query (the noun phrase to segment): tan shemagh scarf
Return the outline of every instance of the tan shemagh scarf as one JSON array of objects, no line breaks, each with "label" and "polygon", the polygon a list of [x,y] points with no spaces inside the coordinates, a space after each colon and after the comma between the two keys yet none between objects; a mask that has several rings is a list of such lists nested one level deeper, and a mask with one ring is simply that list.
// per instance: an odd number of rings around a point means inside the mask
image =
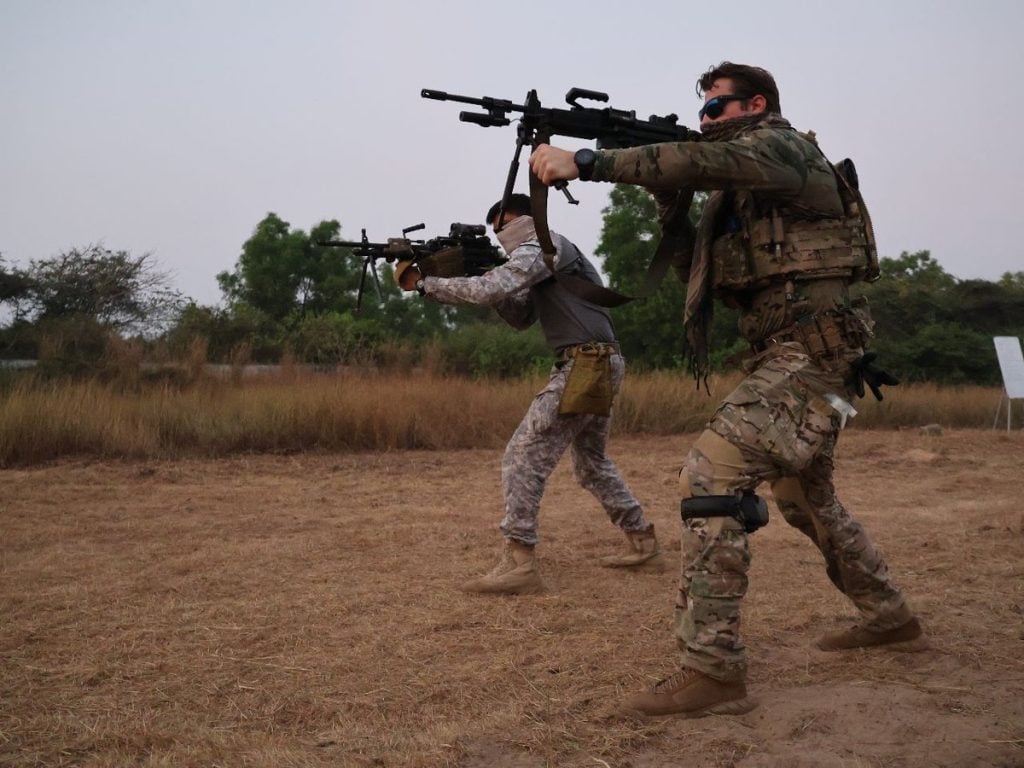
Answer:
[{"label": "tan shemagh scarf", "polygon": [[518,217],[507,224],[495,235],[506,253],[510,255],[519,246],[532,239],[537,239],[533,217],[524,215]]},{"label": "tan shemagh scarf", "polygon": [[713,317],[713,302],[711,294],[711,249],[715,227],[714,223],[720,212],[726,196],[722,191],[711,192],[706,202],[697,230],[693,257],[690,268],[684,312],[685,357],[690,371],[696,379],[705,381],[710,371],[709,350],[709,333]]},{"label": "tan shemagh scarf", "polygon": [[761,112],[742,116],[719,122],[709,123],[701,128],[701,141],[722,141],[734,139],[746,132],[755,128],[765,127],[780,128],[792,128],[791,124],[778,114]]},{"label": "tan shemagh scarf", "polygon": [[[691,262],[684,313],[684,329],[686,341],[685,356],[690,372],[700,381],[705,381],[710,371],[709,352],[709,334],[713,316],[713,298],[711,294],[712,276],[712,263],[711,250],[716,230],[715,224],[722,211],[723,204],[732,196],[720,191],[711,192],[705,205],[697,231],[693,258]],[[758,113],[707,125],[702,130],[702,139],[706,141],[723,141],[733,139],[751,130],[764,127],[781,128],[791,128],[790,123],[777,114]]]}]

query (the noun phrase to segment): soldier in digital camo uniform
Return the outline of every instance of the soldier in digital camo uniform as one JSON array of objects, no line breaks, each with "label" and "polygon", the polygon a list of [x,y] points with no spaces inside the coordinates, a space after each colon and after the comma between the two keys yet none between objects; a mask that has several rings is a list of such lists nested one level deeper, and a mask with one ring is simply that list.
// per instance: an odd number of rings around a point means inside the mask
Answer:
[{"label": "soldier in digital camo uniform", "polygon": [[[502,488],[506,513],[500,527],[505,539],[499,562],[490,572],[463,585],[464,590],[481,593],[528,594],[544,590],[534,552],[537,541],[538,514],[545,483],[566,449],[571,447],[575,478],[600,501],[611,522],[622,529],[626,538],[621,553],[602,557],[603,566],[659,571],[664,561],[651,523],[646,522],[641,506],[606,453],[612,402],[624,376],[624,361],[619,353],[608,311],[573,294],[553,279],[537,241],[527,195],[513,195],[499,228],[499,202],[486,214],[509,260],[481,276],[458,278],[423,277],[413,266],[395,274],[403,290],[418,289],[425,297],[446,304],[490,305],[511,326],[523,330],[538,321],[556,360],[547,384],[536,396],[508,444],[502,462]],[[585,354],[598,357],[607,368],[608,415],[586,413],[562,414],[560,407],[568,376]],[[556,252],[555,269],[600,284],[600,275],[574,244],[552,232]]]},{"label": "soldier in digital camo uniform", "polygon": [[[676,631],[683,669],[623,704],[626,711],[646,716],[676,714],[690,717],[748,712],[755,704],[747,698],[745,649],[739,634],[741,601],[746,591],[749,562],[748,533],[768,520],[766,506],[753,490],[768,481],[783,517],[814,541],[824,556],[829,577],[860,611],[862,622],[851,629],[824,635],[816,645],[826,651],[878,646],[915,650],[924,644],[921,627],[864,529],[837,500],[833,481],[833,455],[839,431],[853,410],[849,402],[868,383],[872,389],[897,381],[873,367],[865,349],[873,326],[865,305],[850,299],[850,283],[877,274],[877,259],[869,220],[858,192],[827,162],[811,135],[800,134],[782,117],[775,79],[764,69],[724,62],[700,77],[702,140],[617,150],[571,152],[544,145],[535,150],[530,164],[544,183],[577,178],[641,185],[655,195],[664,227],[686,241],[676,268],[688,283],[684,326],[692,369],[700,378],[708,375],[708,335],[713,295],[741,311],[740,331],[753,348],[745,379],[722,403],[690,450],[683,472],[683,537]],[[695,189],[711,192],[695,231],[684,218]]]}]

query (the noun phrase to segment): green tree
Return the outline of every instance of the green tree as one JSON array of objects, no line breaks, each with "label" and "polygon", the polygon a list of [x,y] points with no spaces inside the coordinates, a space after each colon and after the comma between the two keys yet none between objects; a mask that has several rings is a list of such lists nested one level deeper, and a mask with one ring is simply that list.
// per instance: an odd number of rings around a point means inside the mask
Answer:
[{"label": "green tree", "polygon": [[1002,275],[999,281],[999,285],[1012,291],[1017,292],[1024,293],[1024,271],[1018,271],[1016,272],[1007,272]]},{"label": "green tree", "polygon": [[[611,191],[609,204],[603,211],[603,223],[601,237],[595,253],[603,259],[603,267],[612,288],[628,294],[638,291],[655,252],[660,233],[654,200],[646,191],[633,185],[616,185]],[[617,308],[613,315],[617,334],[625,356],[632,363],[648,368],[672,368],[682,365],[684,348],[683,320],[686,288],[670,270],[658,290],[652,295]],[[740,346],[736,312],[719,305],[715,309],[715,319],[711,332],[711,343],[715,361],[720,362]],[[700,197],[690,212],[692,222],[697,220],[705,198]]]},{"label": "green tree", "polygon": [[36,347],[32,325],[23,318],[26,303],[32,283],[23,271],[5,264],[2,254],[0,254],[0,305],[7,305],[4,316],[7,322],[0,330],[0,355],[7,357],[35,356]]},{"label": "green tree", "polygon": [[1024,283],[1019,274],[1006,274],[1000,281],[960,280],[947,273],[927,250],[881,259],[881,280],[861,288],[869,300],[875,322],[876,339],[873,345],[884,365],[907,380],[927,380],[949,384],[970,383],[993,384],[1000,382],[1000,375],[991,339],[992,335],[1021,335],[1024,331]]},{"label": "green tree", "polygon": [[[270,212],[257,226],[245,244],[233,271],[220,273],[216,278],[228,304],[223,317],[195,312],[183,315],[177,339],[204,326],[225,337],[209,338],[211,355],[234,347],[237,330],[248,325],[252,330],[254,359],[273,359],[289,349],[301,360],[312,362],[342,362],[356,358],[371,359],[374,348],[390,340],[418,341],[452,325],[459,312],[412,296],[403,296],[394,283],[392,267],[382,262],[367,264],[348,248],[319,245],[323,241],[339,239],[338,221],[321,221],[306,234]],[[357,303],[361,284],[364,290],[361,307],[357,313]]]},{"label": "green tree", "polygon": [[0,337],[0,344],[6,353],[39,358],[39,372],[50,375],[82,375],[101,372],[110,343],[130,334],[154,337],[172,323],[184,300],[180,293],[170,287],[168,275],[159,268],[149,253],[134,257],[128,251],[114,251],[98,245],[74,248],[48,259],[32,260],[25,271],[0,269],[0,299],[14,304],[13,321]]},{"label": "green tree", "polygon": [[[610,194],[609,205],[603,209],[603,227],[595,253],[603,259],[603,268],[608,277],[610,287],[627,294],[635,293],[641,287],[644,274],[654,255],[659,233],[655,203],[643,189],[632,185],[615,185]],[[656,293],[644,299],[631,302],[615,310],[613,319],[624,356],[634,365],[649,368],[665,368],[678,366],[682,362],[683,346],[682,324],[685,288],[670,272]]]},{"label": "green tree", "polygon": [[185,356],[196,338],[205,341],[207,357],[212,362],[229,363],[234,353],[244,345],[249,349],[252,360],[256,362],[273,362],[279,359],[285,348],[284,330],[281,325],[258,310],[244,304],[228,308],[209,307],[190,303],[183,308],[177,320],[164,337],[168,347],[180,356]]},{"label": "green tree", "polygon": [[3,255],[0,253],[0,303],[7,302],[15,304],[27,298],[32,282],[24,272],[16,268],[5,265]]},{"label": "green tree", "polygon": [[184,300],[181,293],[171,288],[168,275],[158,268],[150,253],[135,257],[126,251],[112,251],[96,244],[80,249],[72,249],[50,259],[33,260],[25,274],[28,284],[24,297],[28,314],[36,323],[74,317],[89,318],[101,326],[121,332],[157,332],[175,317]]},{"label": "green tree", "polygon": [[242,245],[242,252],[232,272],[222,272],[217,275],[217,281],[230,306],[245,305],[278,322],[294,321],[308,313],[343,310],[354,306],[361,265],[348,249],[320,246],[319,241],[337,238],[340,227],[337,221],[323,221],[313,227],[308,235],[302,229],[291,229],[289,224],[272,212],[257,224],[252,236]]}]

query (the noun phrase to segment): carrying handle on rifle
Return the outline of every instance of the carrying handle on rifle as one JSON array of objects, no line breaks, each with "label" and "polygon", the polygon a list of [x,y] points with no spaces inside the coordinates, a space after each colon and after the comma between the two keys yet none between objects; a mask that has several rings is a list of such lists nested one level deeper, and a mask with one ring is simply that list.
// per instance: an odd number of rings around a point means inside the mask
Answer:
[{"label": "carrying handle on rifle", "polygon": [[568,104],[575,108],[584,108],[578,103],[578,99],[585,99],[600,102],[609,102],[609,95],[606,93],[577,87],[573,87],[567,93],[565,99]]}]

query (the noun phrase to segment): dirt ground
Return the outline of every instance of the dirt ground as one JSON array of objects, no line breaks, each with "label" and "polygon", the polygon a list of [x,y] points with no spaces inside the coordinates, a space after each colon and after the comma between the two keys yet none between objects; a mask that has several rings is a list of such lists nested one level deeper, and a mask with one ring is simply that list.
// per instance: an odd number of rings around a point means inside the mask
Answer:
[{"label": "dirt ground", "polygon": [[867,525],[926,626],[932,649],[909,655],[877,650],[826,655],[811,646],[817,634],[852,623],[855,614],[829,584],[816,549],[779,517],[751,538],[754,561],[744,616],[751,694],[761,705],[745,716],[629,722],[614,717],[616,701],[676,669],[671,614],[679,533],[676,474],[692,436],[616,439],[611,450],[668,547],[674,567],[661,574],[622,574],[597,567],[597,559],[621,544],[596,502],[575,485],[566,461],[553,476],[542,510],[542,564],[551,591],[536,597],[484,597],[461,594],[458,584],[492,566],[498,547],[500,453],[494,450],[341,455],[246,456],[214,461],[69,462],[0,474],[0,766],[426,766],[534,768],[539,766],[869,768],[1024,766],[1024,509],[1020,504],[1024,433],[952,430],[936,437],[911,431],[850,431],[839,444],[837,483],[845,504]]}]

